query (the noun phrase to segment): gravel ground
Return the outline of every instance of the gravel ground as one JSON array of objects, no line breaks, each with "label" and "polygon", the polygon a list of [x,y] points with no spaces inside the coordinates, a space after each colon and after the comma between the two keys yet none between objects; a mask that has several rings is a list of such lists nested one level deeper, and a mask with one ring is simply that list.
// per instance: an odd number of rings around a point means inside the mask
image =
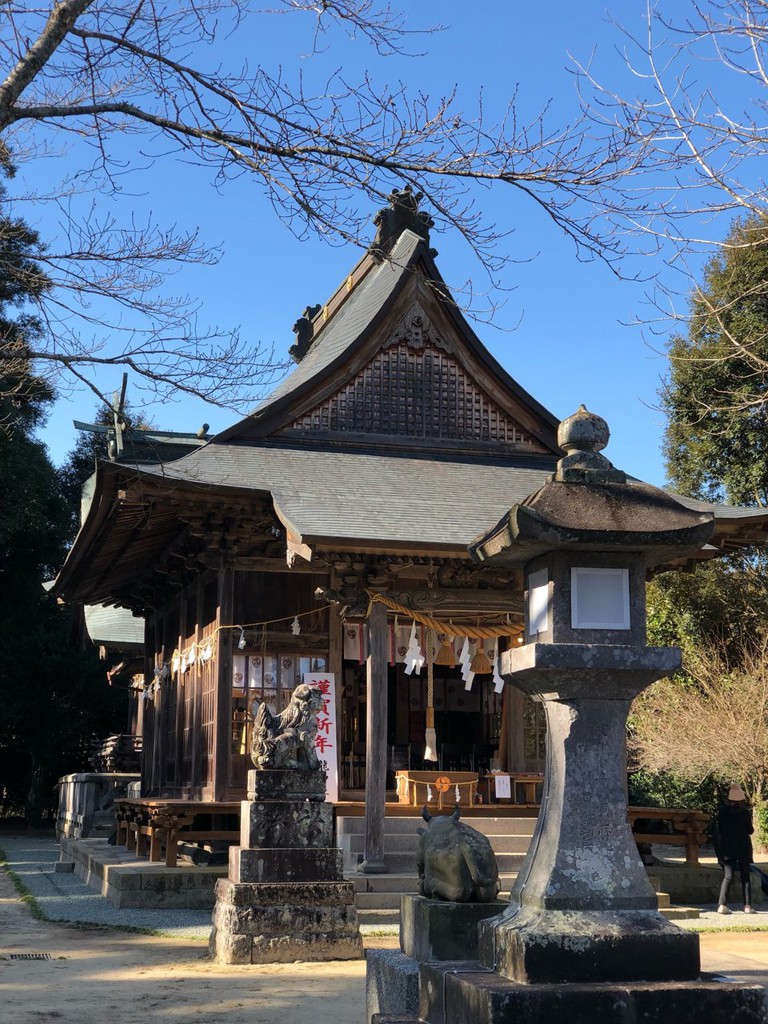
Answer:
[{"label": "gravel ground", "polygon": [[[96,893],[73,873],[57,873],[53,867],[59,859],[59,847],[52,837],[33,837],[21,835],[0,835],[0,850],[4,851],[9,868],[25,885],[48,920],[147,930],[153,933],[207,943],[211,925],[211,911],[196,909],[155,909],[117,908],[106,898]],[[677,921],[682,927],[698,931],[723,930],[768,930],[768,905],[761,904],[757,913],[746,916],[736,903],[731,906],[733,913],[727,916],[717,914],[717,904],[701,905],[699,919]],[[362,925],[361,933],[397,933],[397,926]]]}]

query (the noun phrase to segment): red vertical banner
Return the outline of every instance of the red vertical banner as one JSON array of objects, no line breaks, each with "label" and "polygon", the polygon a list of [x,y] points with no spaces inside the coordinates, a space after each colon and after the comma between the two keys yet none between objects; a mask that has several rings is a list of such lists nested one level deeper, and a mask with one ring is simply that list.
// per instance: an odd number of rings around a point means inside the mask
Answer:
[{"label": "red vertical banner", "polygon": [[319,687],[323,695],[323,708],[317,715],[318,730],[315,744],[318,758],[327,770],[326,801],[334,802],[338,801],[338,771],[336,697],[335,677],[333,673],[303,673],[303,684]]}]

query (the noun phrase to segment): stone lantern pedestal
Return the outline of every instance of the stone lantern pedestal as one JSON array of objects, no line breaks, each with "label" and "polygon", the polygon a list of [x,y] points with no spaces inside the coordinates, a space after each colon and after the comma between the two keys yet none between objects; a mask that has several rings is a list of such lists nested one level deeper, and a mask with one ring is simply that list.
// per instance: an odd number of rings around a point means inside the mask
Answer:
[{"label": "stone lantern pedestal", "polygon": [[508,514],[469,548],[475,560],[523,568],[526,581],[526,644],[503,655],[501,670],[505,680],[544,705],[548,729],[545,783],[538,823],[506,910],[479,925],[479,960],[421,965],[419,1020],[424,1024],[653,1024],[763,1024],[768,1020],[763,989],[700,976],[699,938],[662,918],[627,821],[625,743],[627,715],[632,701],[646,686],[680,668],[680,650],[645,645],[645,582],[648,569],[696,553],[712,535],[712,517],[687,509],[663,491],[627,478],[600,454],[609,437],[606,423],[583,408],[559,426],[558,441],[566,453],[552,479]]},{"label": "stone lantern pedestal", "polygon": [[482,962],[507,978],[526,983],[693,980],[700,975],[698,936],[669,923],[658,911],[657,899],[638,854],[628,821],[624,781],[625,723],[632,699],[647,685],[681,667],[677,649],[567,644],[533,644],[505,653],[501,669],[524,692],[543,703],[547,719],[548,764],[541,812],[531,844],[504,913],[481,927],[480,949]]}]

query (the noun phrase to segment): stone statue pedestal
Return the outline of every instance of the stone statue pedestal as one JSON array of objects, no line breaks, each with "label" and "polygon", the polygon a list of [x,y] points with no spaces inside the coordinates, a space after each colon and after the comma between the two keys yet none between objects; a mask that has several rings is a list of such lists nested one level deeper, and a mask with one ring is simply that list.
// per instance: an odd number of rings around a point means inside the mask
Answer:
[{"label": "stone statue pedestal", "polygon": [[241,804],[241,846],[230,848],[229,877],[218,881],[209,950],[216,961],[229,964],[268,963],[360,958],[363,951],[354,899],[354,884],[343,881],[341,851],[333,846],[333,806],[325,801],[325,773],[320,770],[282,769],[261,769],[248,772],[248,799]]},{"label": "stone statue pedestal", "polygon": [[417,1021],[419,1012],[419,975],[422,964],[462,960],[477,955],[478,924],[498,914],[507,907],[503,901],[464,903],[443,901],[410,894],[402,894],[400,909],[400,950],[372,949],[367,950],[366,993],[366,1022],[370,1024],[375,1019],[398,1021]]}]

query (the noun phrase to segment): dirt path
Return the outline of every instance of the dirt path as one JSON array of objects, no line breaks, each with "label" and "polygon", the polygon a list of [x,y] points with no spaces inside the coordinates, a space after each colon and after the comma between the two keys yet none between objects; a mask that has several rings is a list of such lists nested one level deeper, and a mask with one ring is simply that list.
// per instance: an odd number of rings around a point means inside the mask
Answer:
[{"label": "dirt path", "polygon": [[[147,1024],[308,1024],[364,1024],[364,962],[236,967],[219,966],[208,961],[205,944],[107,930],[85,930],[37,921],[18,897],[6,872],[0,869],[0,1021],[16,1024],[53,1021],[65,1024],[102,1024],[130,1019]],[[49,953],[51,960],[16,960],[12,954]]]},{"label": "dirt path", "polygon": [[[68,1024],[112,1024],[129,1018],[145,1024],[365,1024],[364,962],[236,967],[219,966],[208,960],[205,943],[97,929],[84,929],[37,921],[18,897],[6,872],[0,869],[0,1024],[39,1024],[50,1021]],[[702,934],[702,964],[705,970],[726,973],[744,982],[768,985],[768,933]],[[13,954],[48,953],[51,960],[11,960]],[[367,945],[396,946],[395,937],[368,941]]]}]

